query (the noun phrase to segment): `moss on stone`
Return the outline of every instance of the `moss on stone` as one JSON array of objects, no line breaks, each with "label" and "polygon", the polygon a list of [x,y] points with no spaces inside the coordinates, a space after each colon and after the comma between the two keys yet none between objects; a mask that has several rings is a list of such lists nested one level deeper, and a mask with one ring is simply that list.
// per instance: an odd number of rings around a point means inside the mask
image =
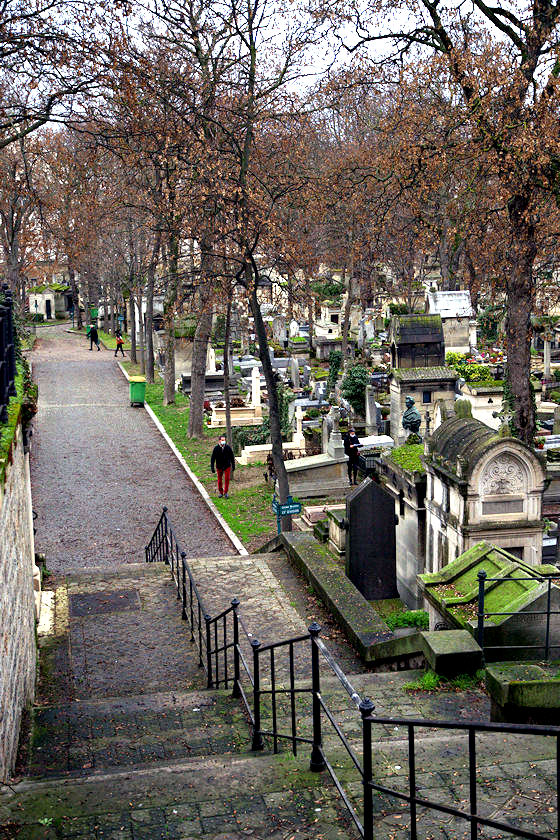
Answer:
[{"label": "moss on stone", "polygon": [[423,444],[405,444],[392,450],[387,457],[387,461],[391,461],[403,469],[409,472],[416,472],[425,473],[425,468],[421,458],[424,451]]}]

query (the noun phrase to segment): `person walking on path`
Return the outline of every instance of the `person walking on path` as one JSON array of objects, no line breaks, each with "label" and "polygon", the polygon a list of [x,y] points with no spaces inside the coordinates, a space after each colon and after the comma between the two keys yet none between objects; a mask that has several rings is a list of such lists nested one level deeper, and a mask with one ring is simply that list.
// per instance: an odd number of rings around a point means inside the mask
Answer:
[{"label": "person walking on path", "polygon": [[211,469],[212,473],[217,472],[218,489],[219,497],[223,497],[228,498],[228,494],[230,478],[235,469],[235,460],[233,452],[231,448],[226,442],[226,438],[223,434],[219,439],[219,443],[214,447],[211,458]]},{"label": "person walking on path", "polygon": [[90,350],[91,352],[94,344],[97,346],[97,350],[100,351],[100,348],[98,332],[96,327],[93,323],[90,328],[89,336],[90,338]]},{"label": "person walking on path", "polygon": [[350,428],[349,431],[344,440],[344,446],[345,452],[348,457],[347,470],[348,468],[348,476],[350,485],[357,484],[358,459],[360,442],[355,432],[354,428]]},{"label": "person walking on path", "polygon": [[117,328],[115,333],[116,341],[116,347],[114,355],[116,359],[119,349],[124,359],[124,348],[123,350],[124,340],[120,328]]}]

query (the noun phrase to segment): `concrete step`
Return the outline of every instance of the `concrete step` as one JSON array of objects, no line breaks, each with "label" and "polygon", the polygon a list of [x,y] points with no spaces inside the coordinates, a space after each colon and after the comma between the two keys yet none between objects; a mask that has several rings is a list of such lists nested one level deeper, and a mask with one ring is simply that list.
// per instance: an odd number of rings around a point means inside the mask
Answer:
[{"label": "concrete step", "polygon": [[[23,840],[126,838],[130,840],[205,838],[236,840],[245,837],[273,840],[348,840],[357,836],[326,772],[310,774],[308,748],[299,750],[298,756],[259,754],[200,757],[142,768],[96,772],[81,778],[21,782],[0,794],[0,821],[5,837]],[[523,745],[522,737],[484,736],[478,736],[477,785],[479,813],[547,836],[555,837],[556,804],[554,743],[533,750]],[[416,788],[419,796],[460,809],[468,809],[468,754],[465,737],[451,732],[448,737],[428,732],[420,735],[416,747]],[[374,778],[377,783],[402,793],[409,790],[407,740],[404,733],[397,733],[392,740],[374,744]],[[409,815],[405,804],[393,796],[374,793],[374,835],[377,840],[404,840],[409,837]],[[418,814],[418,837],[435,840],[466,840],[470,835],[466,821],[421,808]],[[362,785],[358,773],[345,759],[345,752],[329,752],[329,758],[357,811],[361,811]],[[506,832],[494,831],[483,834],[495,840],[511,836]]]},{"label": "concrete step", "polygon": [[286,757],[265,755],[194,758],[188,761],[141,769],[101,772],[77,779],[21,782],[0,795],[0,826],[4,826],[4,836],[21,840],[40,840],[122,838],[129,840],[185,839],[203,837],[207,840],[239,840],[243,837],[271,840],[309,840],[315,838],[350,840],[356,836],[350,829],[332,786],[324,774],[309,773],[304,762],[295,762]]},{"label": "concrete step", "polygon": [[93,770],[143,765],[159,761],[183,760],[191,756],[228,754],[247,750],[250,743],[247,723],[240,707],[226,692],[199,691],[187,693],[162,693],[46,707],[35,709],[26,774],[32,777],[50,777],[72,775],[89,775]]},{"label": "concrete step", "polygon": [[163,564],[127,564],[115,571],[90,569],[86,572],[68,575],[65,579],[55,580],[48,602],[50,609],[42,612],[39,630],[39,643],[41,650],[41,677],[37,702],[42,705],[64,704],[70,700],[88,700],[202,688],[205,683],[186,624],[182,621],[168,567]]}]

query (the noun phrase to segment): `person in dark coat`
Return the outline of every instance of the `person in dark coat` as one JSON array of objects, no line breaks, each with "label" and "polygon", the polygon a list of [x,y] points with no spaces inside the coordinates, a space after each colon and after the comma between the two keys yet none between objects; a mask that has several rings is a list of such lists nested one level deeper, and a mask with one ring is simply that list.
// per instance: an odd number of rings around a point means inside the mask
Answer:
[{"label": "person in dark coat", "polygon": [[350,484],[357,484],[357,477],[359,450],[360,442],[355,432],[354,428],[350,428],[348,433],[345,437],[344,442],[344,446],[345,452],[348,457],[347,470],[348,468],[348,476]]},{"label": "person in dark coat", "polygon": [[99,339],[98,332],[96,327],[93,323],[90,328],[89,336],[90,338],[90,350],[91,352],[94,344],[97,346],[97,350],[100,351]]},{"label": "person in dark coat", "polygon": [[219,439],[219,443],[214,448],[211,457],[211,472],[217,472],[218,488],[219,497],[223,497],[228,498],[228,493],[230,478],[235,469],[235,460],[233,452],[231,448],[226,442],[226,438],[223,434]]}]

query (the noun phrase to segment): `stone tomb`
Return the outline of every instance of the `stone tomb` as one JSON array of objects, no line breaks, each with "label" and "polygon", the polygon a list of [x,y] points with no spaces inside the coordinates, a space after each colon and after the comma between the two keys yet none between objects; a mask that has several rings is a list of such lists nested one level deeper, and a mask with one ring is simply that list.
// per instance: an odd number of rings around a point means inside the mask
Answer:
[{"label": "stone tomb", "polygon": [[338,409],[331,409],[331,415],[333,424],[326,453],[302,458],[285,463],[292,494],[300,498],[305,498],[325,496],[340,496],[345,495],[349,487],[346,464],[347,460],[339,428],[339,414]]},{"label": "stone tomb", "polygon": [[391,349],[391,364],[394,369],[443,366],[445,362],[445,348],[442,321],[440,315],[395,315],[391,320],[389,335],[389,341]]},{"label": "stone tomb", "polygon": [[346,517],[348,524],[348,530],[345,549],[346,553],[346,574],[367,601],[398,597],[396,574],[395,539],[395,520],[393,500],[383,489],[368,477],[346,497]]},{"label": "stone tomb", "polygon": [[[478,572],[484,570],[488,578],[497,578],[486,583],[484,608],[486,613],[503,613],[499,615],[488,615],[484,622],[484,648],[487,661],[538,659],[544,653],[548,583],[544,576],[554,574],[557,570],[551,565],[530,566],[502,549],[483,541],[475,545],[437,573],[419,575],[419,585],[430,615],[430,630],[446,628],[453,629],[467,629],[475,637],[477,626]],[[554,613],[560,610],[560,588],[553,583],[551,593],[550,644],[560,646],[560,615]],[[515,578],[503,582],[499,578]]]},{"label": "stone tomb", "polygon": [[472,418],[456,418],[444,422],[429,439],[424,460],[427,472],[425,505],[427,538],[426,570],[436,572],[482,539],[506,549],[529,565],[537,565],[541,563],[543,530],[542,505],[545,470],[539,458],[531,448],[515,438],[501,437],[486,425]]}]

